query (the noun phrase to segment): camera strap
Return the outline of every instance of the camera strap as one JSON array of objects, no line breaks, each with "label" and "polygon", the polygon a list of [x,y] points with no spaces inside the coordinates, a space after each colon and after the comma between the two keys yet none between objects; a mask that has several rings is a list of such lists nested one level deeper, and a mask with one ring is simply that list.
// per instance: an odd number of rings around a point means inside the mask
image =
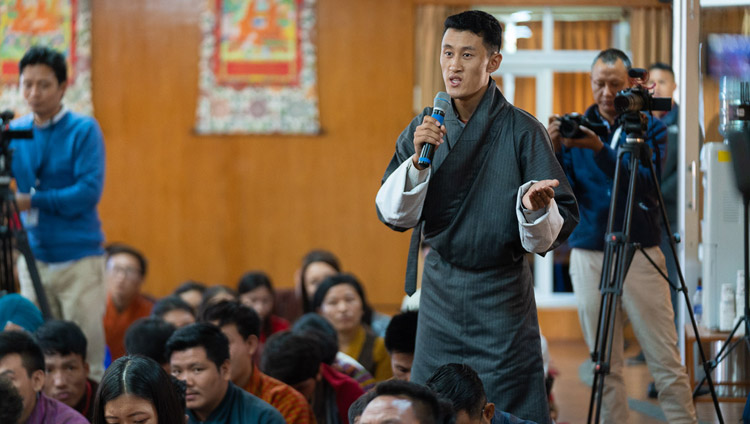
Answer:
[{"label": "camera strap", "polygon": [[621,125],[619,126],[618,126],[613,135],[613,137],[611,141],[610,146],[613,150],[616,150],[619,144],[619,140],[621,135],[622,129],[622,125]]}]

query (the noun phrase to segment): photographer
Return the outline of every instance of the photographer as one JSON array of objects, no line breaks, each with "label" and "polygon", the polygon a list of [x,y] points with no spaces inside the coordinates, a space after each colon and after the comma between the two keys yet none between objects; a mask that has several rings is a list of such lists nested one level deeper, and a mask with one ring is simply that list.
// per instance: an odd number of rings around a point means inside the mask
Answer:
[{"label": "photographer", "polygon": [[[67,84],[67,69],[64,55],[50,48],[35,46],[28,50],[19,63],[21,91],[32,113],[13,121],[10,126],[15,129],[33,128],[33,140],[12,140],[10,146],[14,151],[11,169],[17,185],[16,200],[41,279],[54,318],[75,322],[85,334],[88,341],[87,357],[90,362],[91,378],[97,381],[102,377],[105,345],[102,321],[105,304],[103,235],[97,209],[103,186],[105,162],[103,137],[98,124],[93,118],[69,111],[62,103]],[[37,299],[23,255],[17,262],[21,294],[33,301]]]},{"label": "photographer", "polygon": [[[677,337],[674,325],[668,284],[645,256],[644,252],[666,273],[665,259],[659,247],[661,236],[661,221],[658,200],[658,188],[652,184],[650,168],[639,163],[631,227],[630,241],[641,245],[643,251],[636,250],[624,283],[614,325],[610,374],[604,378],[604,393],[602,403],[602,418],[605,423],[628,423],[628,405],[623,376],[623,327],[627,316],[645,355],[649,370],[655,380],[662,409],[669,423],[695,423],[696,417],[689,384],[676,347]],[[585,340],[591,351],[595,349],[601,299],[599,288],[601,277],[608,217],[617,160],[617,147],[626,143],[627,131],[622,126],[623,117],[618,115],[614,105],[617,93],[629,87],[628,70],[632,63],[620,50],[608,49],[599,54],[592,65],[591,80],[595,104],[588,108],[583,116],[592,123],[605,125],[608,129],[606,135],[598,136],[588,128],[581,126],[579,134],[570,134],[577,138],[565,138],[561,133],[560,116],[553,116],[550,120],[548,131],[558,158],[569,180],[580,207],[580,223],[568,240],[572,248],[570,259],[570,274],[578,305],[579,315]],[[649,116],[644,138],[653,151],[652,159],[659,176],[667,131],[661,122]],[[625,155],[621,168],[618,204],[623,208],[615,213],[614,229],[622,228],[629,175],[628,163],[629,155]]]}]

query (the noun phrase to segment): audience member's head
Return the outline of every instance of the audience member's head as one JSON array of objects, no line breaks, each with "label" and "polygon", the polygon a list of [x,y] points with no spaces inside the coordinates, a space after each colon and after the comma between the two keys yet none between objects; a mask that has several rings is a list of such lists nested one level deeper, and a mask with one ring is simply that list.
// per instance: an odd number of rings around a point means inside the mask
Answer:
[{"label": "audience member's head", "polygon": [[657,62],[650,65],[648,69],[649,73],[649,80],[647,84],[649,86],[654,86],[653,91],[654,97],[673,97],[675,91],[677,87],[675,80],[674,71],[670,65],[661,62]]},{"label": "audience member's head", "polygon": [[46,374],[44,391],[46,395],[74,408],[86,394],[87,381],[89,373],[89,365],[86,360],[87,340],[81,329],[74,322],[53,320],[47,322],[37,329],[35,333],[36,340],[44,354]]},{"label": "audience member's head", "polygon": [[312,403],[316,386],[320,378],[321,355],[316,342],[311,337],[287,331],[283,331],[273,335],[267,340],[262,354],[261,367],[264,373],[293,387],[301,393]]},{"label": "audience member's head", "polygon": [[0,423],[5,423],[14,424],[18,422],[22,414],[24,406],[23,403],[23,399],[9,378],[0,376]]},{"label": "audience member's head", "polygon": [[125,335],[124,343],[127,354],[131,356],[136,355],[141,355],[150,358],[161,365],[168,372],[170,372],[169,363],[169,359],[166,354],[166,344],[171,335],[177,330],[175,326],[157,317],[147,317],[136,320],[128,329]]},{"label": "audience member's head", "polygon": [[274,306],[274,291],[272,283],[268,275],[261,271],[253,271],[244,274],[238,282],[238,289],[239,301],[243,304],[254,309],[263,322],[269,322],[268,318],[272,314]]},{"label": "audience member's head", "polygon": [[107,424],[112,422],[123,423],[132,423],[186,424],[184,399],[180,392],[182,388],[174,382],[158,363],[149,358],[138,356],[124,356],[112,363],[105,373],[99,386],[94,406],[94,419],[93,424]]},{"label": "audience member's head", "polygon": [[617,93],[623,89],[629,87],[630,83],[628,72],[632,65],[630,60],[625,53],[617,49],[612,48],[601,51],[595,59],[592,65],[591,76],[591,80],[593,96],[598,108],[599,113],[608,121],[612,122],[618,114],[614,106],[614,99]]},{"label": "audience member's head", "polygon": [[[32,46],[24,55],[19,63],[20,84],[24,98],[32,111],[35,115],[49,119],[58,111],[67,86],[67,65],[64,55],[60,52],[44,46]],[[39,87],[45,88],[40,92]]]},{"label": "audience member's head", "polygon": [[260,320],[256,312],[251,308],[237,302],[223,301],[207,308],[202,316],[205,321],[217,326],[226,336],[229,342],[230,364],[230,370],[231,380],[240,387],[245,387],[252,375],[254,366],[252,358],[259,346],[259,338]]},{"label": "audience member's head", "polygon": [[414,355],[417,327],[418,315],[418,311],[410,311],[393,316],[386,330],[385,337],[385,345],[390,355],[393,374],[395,379],[409,381]]},{"label": "audience member's head", "polygon": [[372,310],[367,302],[363,288],[354,275],[342,273],[326,278],[319,286],[313,299],[313,308],[330,322],[338,333],[346,333],[354,331],[363,324],[371,324]]},{"label": "audience member's head", "polygon": [[184,282],[174,290],[173,294],[179,297],[191,306],[196,314],[197,313],[205,291],[206,289],[206,285],[197,281],[189,280]]},{"label": "audience member's head", "polygon": [[324,250],[312,250],[306,254],[303,259],[299,274],[303,304],[303,312],[314,312],[311,303],[315,292],[324,279],[340,272],[341,268],[338,258],[331,252]]},{"label": "audience member's head", "polygon": [[203,313],[207,307],[218,303],[222,301],[238,301],[238,296],[236,291],[229,287],[222,285],[215,285],[206,289],[204,293],[199,307],[197,316],[199,320],[202,320]]},{"label": "audience member's head", "polygon": [[359,424],[383,424],[396,422],[407,424],[437,424],[449,421],[451,417],[431,390],[423,386],[414,383],[398,380],[388,380],[378,384],[374,390],[374,397],[367,405],[360,419]]},{"label": "audience member's head", "polygon": [[118,243],[106,246],[106,264],[108,292],[110,298],[118,310],[125,310],[139,294],[147,271],[147,262],[143,254],[133,247],[123,244]]},{"label": "audience member's head", "polygon": [[0,378],[8,378],[13,384],[23,400],[23,410],[19,422],[25,423],[37,404],[37,394],[43,390],[45,381],[44,362],[44,356],[41,349],[29,333],[18,331],[1,331],[0,336]]},{"label": "audience member's head", "polygon": [[0,296],[0,331],[5,330],[23,330],[32,333],[44,322],[40,311],[33,303],[24,297],[15,293]]},{"label": "audience member's head", "polygon": [[309,336],[316,341],[320,350],[322,362],[330,365],[334,362],[339,351],[338,342],[338,334],[331,324],[322,316],[316,313],[307,313],[298,319],[292,327],[292,332]]},{"label": "audience member's head", "polygon": [[367,392],[361,396],[351,404],[348,413],[348,419],[350,424],[358,424],[360,420],[362,414],[367,405],[376,395],[375,391],[373,390],[368,392]]},{"label": "audience member's head", "polygon": [[163,298],[156,302],[152,310],[152,316],[156,316],[173,325],[177,328],[180,328],[195,322],[195,313],[192,307],[186,302],[179,297],[171,295]]},{"label": "audience member's head", "polygon": [[477,373],[468,365],[452,363],[439,367],[427,381],[425,385],[435,392],[441,397],[450,400],[453,406],[457,424],[490,424],[495,413],[495,404],[487,402],[487,400],[483,384]]},{"label": "audience member's head", "polygon": [[219,405],[227,392],[230,379],[230,364],[229,343],[227,338],[217,326],[203,322],[199,322],[176,330],[167,342],[166,351],[169,358],[172,375],[186,383],[186,400],[187,408],[201,421],[206,419]]}]

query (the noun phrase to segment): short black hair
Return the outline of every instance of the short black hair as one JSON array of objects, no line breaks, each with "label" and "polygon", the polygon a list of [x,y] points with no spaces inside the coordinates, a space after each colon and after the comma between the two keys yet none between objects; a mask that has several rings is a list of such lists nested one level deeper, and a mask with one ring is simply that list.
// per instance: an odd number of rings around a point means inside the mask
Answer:
[{"label": "short black hair", "polygon": [[673,79],[675,76],[673,68],[669,65],[665,63],[661,62],[655,62],[649,66],[648,71],[656,70],[660,70],[668,72],[672,75]]},{"label": "short black hair", "polygon": [[202,320],[208,322],[218,321],[218,327],[222,327],[233,323],[242,337],[245,341],[250,335],[260,336],[260,319],[255,310],[249,307],[233,301],[222,301],[218,303],[208,306],[203,312]]},{"label": "short black hair", "polygon": [[500,52],[502,45],[503,30],[498,20],[493,16],[487,12],[476,10],[472,10],[449,16],[445,21],[443,34],[449,29],[453,29],[459,31],[469,31],[483,38],[483,43],[489,54]]},{"label": "short black hair", "polygon": [[228,293],[233,296],[234,300],[238,300],[238,296],[237,292],[233,289],[227,286],[223,285],[215,285],[208,288],[203,292],[203,296],[200,304],[198,310],[198,318],[201,319],[206,308],[215,302],[212,301],[214,297],[223,292]]},{"label": "short black hair", "polygon": [[144,278],[147,273],[148,262],[145,257],[140,251],[133,247],[129,245],[122,243],[112,243],[105,247],[106,255],[106,262],[114,255],[123,253],[128,254],[136,258],[138,262],[140,267],[141,275]]},{"label": "short black hair", "polygon": [[470,418],[474,419],[479,418],[487,400],[483,384],[477,373],[469,366],[464,364],[450,363],[438,368],[428,379],[425,385],[442,397],[450,400],[455,412],[465,411]]},{"label": "short black hair", "polygon": [[322,361],[328,365],[332,365],[339,351],[338,340],[338,335],[334,327],[325,318],[318,314],[310,312],[305,314],[296,321],[291,329],[293,333],[308,335],[314,339],[320,349]]},{"label": "short black hair", "polygon": [[10,379],[4,377],[0,377],[0,422],[7,423],[16,423],[23,413],[23,398],[10,380]]},{"label": "short black hair", "polygon": [[313,312],[315,311],[312,305],[312,299],[309,298],[305,286],[305,274],[308,267],[314,263],[320,262],[325,263],[332,267],[337,273],[341,271],[341,268],[339,260],[332,252],[321,249],[315,249],[308,252],[303,258],[300,270],[301,295],[304,313]]},{"label": "short black hair", "polygon": [[409,354],[413,354],[415,350],[416,335],[417,331],[418,311],[408,311],[392,317],[386,330],[384,339],[386,348],[389,352],[396,352]]},{"label": "short black hair", "polygon": [[350,406],[348,412],[348,419],[350,424],[353,424],[357,418],[361,417],[362,414],[367,405],[376,395],[375,391],[368,391],[355,400]]},{"label": "short black hair", "polygon": [[317,311],[322,305],[328,291],[333,287],[340,284],[347,284],[354,288],[358,294],[362,303],[363,311],[361,322],[370,326],[372,319],[373,311],[368,302],[362,285],[354,275],[347,273],[340,273],[324,279],[316,291],[312,301],[312,305],[313,311]]},{"label": "short black hair", "polygon": [[174,310],[183,310],[189,313],[193,316],[195,316],[195,312],[189,304],[176,295],[170,295],[161,299],[155,303],[152,309],[151,315],[158,317],[163,318],[165,314]]},{"label": "short black hair", "polygon": [[415,415],[421,424],[437,424],[450,421],[452,414],[443,407],[435,393],[428,388],[424,386],[411,382],[399,380],[387,380],[378,384],[374,390],[375,394],[371,401],[380,396],[391,396],[409,399],[412,403]]},{"label": "short black hair", "polygon": [[185,417],[184,389],[182,385],[175,382],[157,362],[149,358],[136,355],[122,357],[113,362],[106,371],[99,385],[93,407],[93,424],[106,424],[105,413],[106,404],[125,394],[134,395],[151,403],[156,413],[158,422],[168,424],[183,424]]},{"label": "short black hair", "polygon": [[46,322],[36,330],[35,335],[36,340],[45,355],[53,355],[58,354],[62,356],[70,354],[75,354],[80,355],[84,362],[86,360],[87,340],[84,334],[78,325],[71,321],[52,320]]},{"label": "short black hair", "polygon": [[199,291],[202,295],[206,289],[206,285],[202,283],[192,280],[187,280],[181,284],[174,290],[173,294],[178,296],[186,292],[194,290]]},{"label": "short black hair", "polygon": [[269,276],[264,271],[251,271],[243,274],[238,283],[237,291],[240,295],[254,290],[260,287],[265,287],[273,294],[274,292],[273,285]]},{"label": "short black hair", "polygon": [[592,69],[599,60],[606,64],[615,64],[618,60],[622,61],[626,69],[629,70],[632,68],[632,63],[629,57],[622,51],[618,49],[613,48],[609,48],[602,51],[597,55],[592,63]]},{"label": "short black hair", "polygon": [[262,354],[261,363],[261,369],[264,373],[289,385],[293,385],[317,376],[321,362],[321,353],[315,341],[309,336],[288,331],[283,331],[274,334],[266,340]]},{"label": "short black hair", "polygon": [[6,356],[12,354],[18,354],[21,358],[23,366],[26,370],[29,377],[37,370],[45,371],[45,361],[43,353],[41,349],[31,336],[25,332],[19,331],[0,331],[0,361]]},{"label": "short black hair", "polygon": [[61,52],[45,46],[32,46],[23,56],[19,63],[19,74],[22,74],[26,67],[32,65],[46,65],[52,69],[59,84],[61,84],[67,81],[67,66],[65,57]]},{"label": "short black hair", "polygon": [[169,364],[169,358],[166,354],[166,344],[172,334],[176,331],[176,327],[160,318],[156,317],[145,317],[137,320],[127,329],[124,340],[125,348],[128,355],[142,355],[150,358],[161,364]]},{"label": "short black hair", "polygon": [[218,369],[229,359],[229,342],[227,338],[218,327],[206,322],[198,322],[181,328],[175,331],[166,343],[166,356],[171,359],[172,354],[176,351],[183,351],[191,348],[200,347],[204,347],[208,359],[212,361]]}]

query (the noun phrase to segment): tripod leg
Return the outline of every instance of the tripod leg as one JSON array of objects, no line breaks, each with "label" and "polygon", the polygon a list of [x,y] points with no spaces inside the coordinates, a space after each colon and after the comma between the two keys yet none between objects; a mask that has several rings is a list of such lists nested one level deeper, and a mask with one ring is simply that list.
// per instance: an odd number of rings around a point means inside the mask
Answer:
[{"label": "tripod leg", "polygon": [[[660,211],[663,223],[667,229],[668,235],[670,239],[670,251],[675,262],[680,284],[680,290],[685,300],[692,327],[695,335],[700,357],[704,368],[705,374],[704,378],[708,381],[710,391],[714,405],[715,410],[720,423],[724,423],[722,414],[719,405],[711,373],[713,368],[709,367],[703,347],[701,342],[697,324],[689,297],[683,274],[681,269],[674,238],[672,236],[672,230],[668,219],[664,202],[654,164],[650,157],[643,159],[648,161],[651,172],[651,180],[657,190]],[[688,366],[693,366],[693,364],[685,364]]]}]

